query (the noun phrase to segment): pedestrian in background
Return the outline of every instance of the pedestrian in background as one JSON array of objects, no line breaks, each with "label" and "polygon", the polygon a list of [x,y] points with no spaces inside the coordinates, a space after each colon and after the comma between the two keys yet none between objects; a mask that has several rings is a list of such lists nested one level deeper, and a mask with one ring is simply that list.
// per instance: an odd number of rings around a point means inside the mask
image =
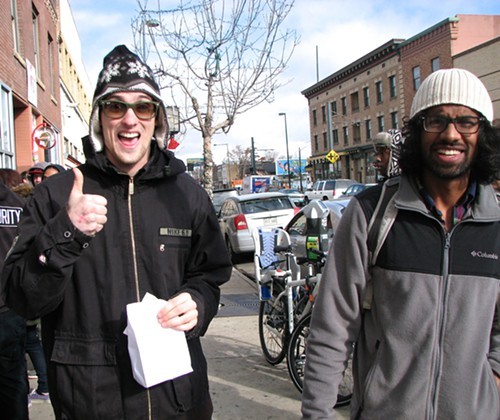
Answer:
[{"label": "pedestrian in background", "polygon": [[58,173],[64,172],[66,170],[65,169],[62,165],[50,163],[44,170],[43,173],[43,180]]},{"label": "pedestrian in background", "polygon": [[[151,69],[124,46],[118,46],[105,57],[94,95],[89,137],[85,138],[86,163],[78,168],[49,178],[37,186],[25,208],[16,243],[6,262],[7,300],[19,313],[30,319],[41,317],[44,350],[47,358],[50,396],[56,419],[210,419],[213,411],[208,385],[207,365],[200,342],[218,308],[221,284],[229,280],[232,268],[212,205],[207,193],[186,173],[184,164],[165,148],[168,126],[165,107]],[[147,292],[167,302],[157,315],[157,320],[163,328],[173,328],[186,334],[193,372],[146,389],[134,380],[124,330],[127,325],[126,305],[141,300]]]},{"label": "pedestrian in background", "polygon": [[21,176],[18,171],[8,168],[0,168],[0,182],[7,186],[8,188],[12,189],[18,186],[23,183]]},{"label": "pedestrian in background", "polygon": [[39,162],[30,168],[29,168],[27,176],[29,181],[33,187],[35,187],[42,182],[43,178],[44,169],[47,167],[48,163],[46,162]]},{"label": "pedestrian in background", "polygon": [[373,141],[374,149],[374,167],[380,176],[379,181],[384,181],[388,178],[401,175],[400,174],[399,162],[398,164],[401,149],[404,139],[399,129],[390,129],[386,132],[381,132],[376,135]]},{"label": "pedestrian in background", "polygon": [[404,142],[400,162],[402,174],[394,196],[396,216],[376,260],[372,262],[368,247],[368,223],[382,191],[381,185],[364,191],[353,197],[339,224],[314,307],[308,344],[302,410],[304,420],[334,418],[335,395],[350,354],[355,343],[353,363],[354,383],[351,419],[394,419],[491,420],[500,418],[499,378],[500,374],[500,328],[497,305],[500,300],[500,211],[491,182],[499,170],[500,143],[491,124],[493,117],[492,102],[482,82],[470,72],[458,68],[435,71],[423,81],[413,100],[409,119],[403,129]]}]

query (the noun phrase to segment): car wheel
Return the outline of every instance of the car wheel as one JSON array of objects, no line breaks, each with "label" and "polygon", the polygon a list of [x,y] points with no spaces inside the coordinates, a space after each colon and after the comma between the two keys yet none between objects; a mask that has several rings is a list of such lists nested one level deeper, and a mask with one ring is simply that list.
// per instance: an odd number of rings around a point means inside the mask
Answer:
[{"label": "car wheel", "polygon": [[304,205],[310,204],[309,203],[310,201],[308,197],[306,195],[304,198]]},{"label": "car wheel", "polygon": [[229,237],[226,237],[226,246],[232,262],[233,264],[237,264],[238,263],[240,258],[238,254],[236,253],[235,252],[231,244]]}]

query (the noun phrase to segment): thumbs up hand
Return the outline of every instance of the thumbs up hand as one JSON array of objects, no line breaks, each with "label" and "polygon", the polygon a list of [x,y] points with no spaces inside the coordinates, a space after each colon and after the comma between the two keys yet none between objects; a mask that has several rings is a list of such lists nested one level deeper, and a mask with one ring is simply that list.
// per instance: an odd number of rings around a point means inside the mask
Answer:
[{"label": "thumbs up hand", "polygon": [[75,177],[73,187],[70,194],[67,205],[67,213],[73,225],[81,232],[88,236],[93,236],[103,229],[103,227],[107,220],[106,214],[107,210],[106,206],[107,202],[106,198],[100,195],[84,194],[83,189],[84,178],[82,173],[78,168],[74,168],[73,171]]}]

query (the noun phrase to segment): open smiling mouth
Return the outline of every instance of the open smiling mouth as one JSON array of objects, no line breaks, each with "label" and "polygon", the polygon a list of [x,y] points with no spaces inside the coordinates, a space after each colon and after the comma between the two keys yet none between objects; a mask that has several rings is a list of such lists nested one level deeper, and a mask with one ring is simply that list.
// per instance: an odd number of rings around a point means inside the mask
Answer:
[{"label": "open smiling mouth", "polygon": [[138,133],[121,133],[117,135],[121,143],[124,147],[133,147],[139,142],[140,136]]}]

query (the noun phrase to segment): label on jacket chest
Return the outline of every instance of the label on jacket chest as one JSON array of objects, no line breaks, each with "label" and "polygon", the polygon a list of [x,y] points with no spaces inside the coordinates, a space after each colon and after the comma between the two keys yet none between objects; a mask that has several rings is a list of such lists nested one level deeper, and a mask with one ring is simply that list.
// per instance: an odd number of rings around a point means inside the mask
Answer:
[{"label": "label on jacket chest", "polygon": [[191,237],[192,235],[192,230],[190,229],[179,228],[163,227],[165,228],[160,228],[160,236],[182,237]]}]

